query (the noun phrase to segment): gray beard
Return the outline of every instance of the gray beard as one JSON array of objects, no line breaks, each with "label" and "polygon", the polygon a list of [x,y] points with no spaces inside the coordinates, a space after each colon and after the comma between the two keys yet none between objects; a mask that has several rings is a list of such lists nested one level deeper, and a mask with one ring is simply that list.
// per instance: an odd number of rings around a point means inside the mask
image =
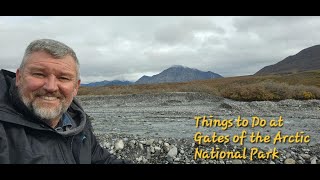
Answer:
[{"label": "gray beard", "polygon": [[20,89],[22,88],[18,88],[19,90],[19,94],[20,98],[27,108],[37,116],[41,118],[41,120],[47,123],[48,125],[54,119],[62,116],[62,114],[66,112],[68,108],[69,107],[64,107],[63,104],[60,105],[54,108],[43,107],[38,105],[37,105],[36,101],[32,101],[29,99],[23,96],[21,91]]}]

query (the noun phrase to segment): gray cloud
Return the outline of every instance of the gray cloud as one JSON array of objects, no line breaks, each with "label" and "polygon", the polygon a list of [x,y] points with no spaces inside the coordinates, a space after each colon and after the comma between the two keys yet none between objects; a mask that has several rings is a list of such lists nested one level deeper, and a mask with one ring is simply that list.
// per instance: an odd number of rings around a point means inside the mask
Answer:
[{"label": "gray cloud", "polygon": [[211,34],[222,34],[225,32],[224,29],[218,26],[208,19],[204,18],[200,19],[200,18],[191,17],[191,18],[182,19],[182,20],[173,24],[169,24],[164,27],[160,27],[155,33],[155,39],[160,42],[167,44],[180,44],[185,43],[187,44],[194,43],[197,33],[201,35],[201,33],[206,34],[204,33]]},{"label": "gray cloud", "polygon": [[14,70],[18,68],[25,48],[32,40],[40,38],[51,38],[61,41],[74,48],[80,61],[81,67],[81,78],[84,83],[95,81],[120,79],[135,81],[143,75],[153,75],[173,65],[182,65],[206,71],[212,71],[225,76],[235,76],[252,74],[267,65],[275,63],[308,47],[319,44],[320,34],[320,17],[224,17],[220,16],[216,17],[161,17],[157,16],[147,17],[109,17],[91,17],[83,16],[81,17],[0,17],[0,68]]}]

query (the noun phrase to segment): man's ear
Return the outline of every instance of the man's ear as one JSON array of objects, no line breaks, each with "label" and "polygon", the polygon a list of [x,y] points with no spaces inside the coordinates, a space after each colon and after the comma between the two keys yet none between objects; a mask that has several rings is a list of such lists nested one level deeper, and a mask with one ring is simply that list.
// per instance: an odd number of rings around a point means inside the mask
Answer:
[{"label": "man's ear", "polygon": [[77,94],[78,90],[80,86],[81,80],[79,79],[76,84],[73,92],[73,93],[74,98]]},{"label": "man's ear", "polygon": [[21,73],[22,73],[19,68],[16,70],[16,86],[19,86],[21,82]]}]

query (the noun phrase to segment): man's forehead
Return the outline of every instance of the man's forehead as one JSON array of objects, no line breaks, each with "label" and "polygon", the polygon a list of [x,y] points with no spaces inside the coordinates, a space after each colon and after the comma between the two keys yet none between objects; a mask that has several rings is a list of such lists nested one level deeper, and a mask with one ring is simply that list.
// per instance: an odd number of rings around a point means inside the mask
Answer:
[{"label": "man's forehead", "polygon": [[57,59],[53,60],[30,60],[30,61],[26,63],[26,68],[30,70],[40,70],[53,71],[63,73],[76,74],[76,68],[75,64],[72,64],[72,61],[67,61],[60,59]]}]

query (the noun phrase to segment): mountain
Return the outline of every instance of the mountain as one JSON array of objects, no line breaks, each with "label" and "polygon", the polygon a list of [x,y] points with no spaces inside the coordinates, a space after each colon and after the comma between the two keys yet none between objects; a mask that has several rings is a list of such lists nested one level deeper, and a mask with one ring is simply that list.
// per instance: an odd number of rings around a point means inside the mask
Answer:
[{"label": "mountain", "polygon": [[92,87],[97,86],[105,86],[120,85],[128,85],[133,84],[133,82],[127,81],[120,81],[118,80],[108,81],[104,80],[106,81],[94,82],[86,84],[81,84],[81,86],[88,86]]},{"label": "mountain", "polygon": [[135,82],[135,84],[152,84],[156,83],[177,82],[184,82],[196,80],[210,79],[215,78],[221,78],[222,76],[218,74],[214,73],[210,71],[206,72],[201,71],[197,69],[190,68],[178,65],[169,68],[156,75],[152,76],[153,77],[145,76],[141,77],[140,79]]},{"label": "mountain", "polygon": [[254,74],[255,75],[277,74],[288,73],[300,72],[302,71],[315,70],[320,69],[320,45],[317,45],[304,49],[295,55],[291,56],[288,57],[277,63],[276,64],[267,66],[263,68]]}]

